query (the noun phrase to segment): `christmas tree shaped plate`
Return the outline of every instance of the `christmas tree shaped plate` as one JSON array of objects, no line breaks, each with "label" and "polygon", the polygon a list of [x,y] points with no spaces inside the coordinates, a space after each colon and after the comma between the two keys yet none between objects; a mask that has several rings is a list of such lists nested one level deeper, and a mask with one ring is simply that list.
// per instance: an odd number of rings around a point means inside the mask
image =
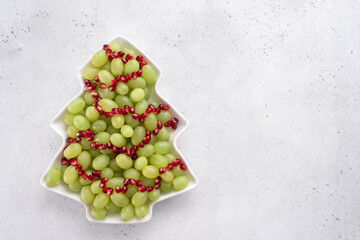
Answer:
[{"label": "christmas tree shaped plate", "polygon": [[87,220],[95,222],[121,224],[147,222],[151,217],[154,204],[197,187],[198,181],[188,165],[184,157],[176,146],[176,139],[189,125],[188,120],[157,92],[156,86],[161,78],[161,72],[154,62],[143,52],[122,36],[118,36],[109,42],[82,66],[78,72],[78,77],[82,89],[76,97],[69,102],[51,122],[51,126],[62,138],[62,144],[40,181],[41,185],[50,190],[80,202],[85,206]]}]

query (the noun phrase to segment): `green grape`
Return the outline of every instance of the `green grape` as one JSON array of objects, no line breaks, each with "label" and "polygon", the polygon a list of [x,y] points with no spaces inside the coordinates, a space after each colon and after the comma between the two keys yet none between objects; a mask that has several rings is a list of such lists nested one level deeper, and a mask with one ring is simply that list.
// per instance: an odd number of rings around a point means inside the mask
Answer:
[{"label": "green grape", "polygon": [[116,115],[111,118],[111,123],[114,128],[118,129],[122,127],[124,125],[125,121],[125,117],[122,115]]},{"label": "green grape", "polygon": [[91,187],[91,191],[95,194],[97,194],[101,193],[103,189],[99,187],[99,185],[101,182],[101,180],[96,180],[98,181],[93,182],[90,187]]},{"label": "green grape", "polygon": [[111,201],[116,205],[119,207],[124,207],[128,205],[129,201],[128,197],[123,193],[118,193],[114,192],[110,197]]},{"label": "green grape", "polygon": [[171,149],[171,144],[169,142],[163,141],[159,141],[154,145],[155,153],[164,155],[169,153]]},{"label": "green grape", "polygon": [[67,167],[66,165],[62,165],[60,171],[60,178],[62,182],[64,182],[64,178],[62,177],[64,177],[64,173]]},{"label": "green grape", "polygon": [[135,107],[135,111],[137,114],[141,114],[145,112],[148,107],[149,104],[148,103],[146,100],[142,100],[136,104]]},{"label": "green grape", "polygon": [[157,115],[157,120],[163,123],[163,124],[171,119],[171,113],[168,111],[162,111],[158,114]]},{"label": "green grape", "polygon": [[122,74],[123,73],[124,65],[121,59],[122,58],[116,58],[112,60],[111,65],[111,71],[114,76],[118,76]]},{"label": "green grape", "polygon": [[122,220],[127,221],[131,220],[133,217],[135,212],[134,211],[134,206],[132,204],[128,204],[128,205],[122,208],[121,213],[120,215]]},{"label": "green grape", "polygon": [[99,88],[98,91],[99,96],[104,99],[110,99],[110,100],[115,98],[115,94],[116,95],[114,91],[109,91],[108,88],[104,88],[104,89]]},{"label": "green grape", "polygon": [[157,128],[157,118],[154,113],[149,113],[144,122],[144,124],[147,129],[152,131],[153,130]]},{"label": "green grape", "polygon": [[170,136],[170,134],[169,130],[165,127],[163,127],[159,132],[157,136],[158,140],[163,141],[168,140]]},{"label": "green grape", "polygon": [[114,79],[114,77],[109,71],[105,70],[100,70],[98,73],[98,75],[100,82],[106,84],[108,86],[112,85],[110,81]]},{"label": "green grape", "polygon": [[70,113],[75,114],[79,113],[85,106],[85,102],[83,98],[82,97],[78,97],[76,98],[69,103],[67,107],[67,111]]},{"label": "green grape", "polygon": [[110,134],[107,132],[99,132],[101,133],[97,133],[94,137],[94,141],[98,143],[99,144],[105,144],[110,141]]},{"label": "green grape", "polygon": [[138,192],[138,187],[134,185],[128,185],[128,189],[126,193],[126,196],[130,198],[137,192]]},{"label": "green grape", "polygon": [[110,118],[106,118],[106,117],[107,116],[104,115],[100,116],[100,120],[106,121],[105,122],[108,126],[111,122]]},{"label": "green grape", "polygon": [[157,167],[150,165],[145,166],[142,170],[142,173],[146,178],[153,179],[157,177],[158,177],[159,173],[159,169]]},{"label": "green grape", "polygon": [[173,159],[176,159],[176,156],[170,153],[166,154],[165,156],[168,160],[169,163],[171,163]]},{"label": "green grape", "polygon": [[94,158],[100,155],[101,155],[101,153],[98,149],[94,150],[96,149],[90,149],[89,152],[92,158]]},{"label": "green grape", "polygon": [[115,89],[116,92],[121,95],[126,95],[128,93],[129,89],[128,85],[126,83],[120,82],[119,82]]},{"label": "green grape", "polygon": [[90,127],[90,123],[84,116],[80,115],[77,115],[73,118],[74,126],[80,130],[84,131],[85,130],[89,129]]},{"label": "green grape", "polygon": [[138,156],[150,157],[154,152],[154,148],[152,144],[148,144],[146,145],[142,148],[139,148],[137,151]]},{"label": "green grape", "polygon": [[157,136],[156,136],[152,134],[151,137],[151,139],[149,143],[153,145],[157,142],[158,142],[158,140]]},{"label": "green grape", "polygon": [[91,148],[91,142],[89,142],[86,138],[82,138],[80,142],[80,143],[82,147],[82,149],[86,150],[90,150]]},{"label": "green grape", "polygon": [[151,104],[155,107],[157,107],[155,108],[159,107],[159,103],[156,101],[154,101],[149,104]]},{"label": "green grape", "polygon": [[125,137],[124,137],[119,133],[113,133],[110,138],[111,143],[115,146],[119,148],[123,146],[125,146],[127,141]]},{"label": "green grape", "polygon": [[142,126],[138,126],[134,129],[133,134],[131,138],[131,142],[133,145],[137,145],[142,141],[146,134],[146,129]]},{"label": "green grape", "polygon": [[131,107],[133,107],[134,104],[133,103],[130,99],[130,98],[126,96],[119,95],[115,97],[115,101],[118,105],[120,108],[124,108],[125,105],[127,105]]},{"label": "green grape", "polygon": [[107,187],[115,189],[117,185],[118,186],[122,187],[125,185],[123,184],[124,178],[120,177],[114,177],[110,179],[109,179],[107,183],[106,182]]},{"label": "green grape", "polygon": [[68,127],[67,130],[67,135],[70,137],[74,138],[78,137],[76,135],[76,133],[80,130],[78,129],[73,125],[72,125]]},{"label": "green grape", "polygon": [[83,98],[86,104],[90,105],[94,103],[95,102],[95,98],[92,97],[91,92],[85,92],[83,96]]},{"label": "green grape", "polygon": [[104,154],[109,155],[113,153],[112,150],[113,149],[108,149],[108,148],[104,150],[100,150],[101,153]]},{"label": "green grape", "polygon": [[146,157],[140,156],[142,157],[139,157],[135,160],[134,165],[135,169],[139,171],[142,171],[143,168],[148,165],[148,161]]},{"label": "green grape", "polygon": [[143,88],[143,90],[146,86],[146,82],[143,78],[139,77],[135,78],[137,79],[132,79],[127,82],[128,87],[130,87],[132,89],[139,88]]},{"label": "green grape", "polygon": [[170,192],[172,190],[172,186],[171,182],[161,182],[160,189],[161,191],[166,192]]},{"label": "green grape", "polygon": [[124,55],[128,55],[128,54],[133,56],[134,57],[137,55],[133,50],[126,48],[122,51],[126,54]]},{"label": "green grape", "polygon": [[114,172],[113,171],[110,167],[108,167],[104,168],[101,172],[101,178],[105,178],[105,177],[109,179],[113,177]]},{"label": "green grape", "polygon": [[93,169],[98,170],[102,170],[108,165],[110,160],[108,155],[102,154],[98,156],[93,160],[92,164],[93,168]]},{"label": "green grape", "polygon": [[[79,182],[83,185],[88,185],[92,183],[91,180],[87,179],[88,180],[84,180],[81,176],[79,179]],[[89,170],[85,171],[87,175],[91,175],[92,174],[92,170]]]},{"label": "green grape", "polygon": [[64,181],[66,184],[70,184],[75,182],[77,180],[78,176],[78,172],[75,168],[75,166],[68,166],[64,173]]},{"label": "green grape", "polygon": [[145,79],[146,83],[150,85],[154,84],[156,81],[156,74],[153,68],[149,65],[145,65],[142,69],[142,71],[143,71],[141,76]]},{"label": "green grape", "polygon": [[91,129],[95,134],[101,132],[105,131],[107,126],[106,122],[103,120],[99,119],[92,123],[91,128]]},{"label": "green grape", "polygon": [[56,168],[51,168],[48,172],[45,179],[46,181],[47,186],[49,187],[53,187],[57,185],[60,179],[60,170]]},{"label": "green grape", "polygon": [[93,218],[98,220],[102,220],[106,218],[107,216],[107,210],[104,208],[98,209],[94,207],[94,208],[91,209],[90,213]]},{"label": "green grape", "polygon": [[105,50],[101,50],[97,52],[96,52],[92,58],[91,60],[91,64],[95,67],[99,67],[103,66],[108,59],[107,55],[106,54]]},{"label": "green grape", "polygon": [[67,123],[65,124],[69,126],[73,124],[73,119],[75,115],[74,115],[70,113],[66,113],[64,116],[64,122]]},{"label": "green grape", "polygon": [[149,160],[150,164],[156,166],[157,168],[166,167],[167,167],[168,163],[168,162],[167,158],[159,154],[153,154],[150,158]]},{"label": "green grape", "polygon": [[116,160],[117,159],[112,159],[111,161],[110,159],[109,166],[112,170],[116,172],[116,171],[120,171],[122,169],[117,165]]},{"label": "green grape", "polygon": [[140,206],[142,205],[147,201],[148,197],[148,192],[141,192],[139,191],[135,193],[132,198],[131,201],[134,206]]},{"label": "green grape", "polygon": [[145,91],[144,90],[140,88],[135,88],[137,89],[132,90],[130,94],[130,99],[134,102],[138,102],[144,99],[145,95]]},{"label": "green grape", "polygon": [[144,89],[145,95],[144,99],[147,100],[149,99],[150,93],[148,87],[145,87]]},{"label": "green grape", "polygon": [[108,212],[113,213],[120,213],[121,209],[121,208],[116,205],[112,202],[110,201],[106,207],[105,207]]},{"label": "green grape", "polygon": [[83,74],[83,78],[86,79],[90,80],[94,79],[94,77],[98,75],[99,70],[98,68],[90,67],[86,67],[85,69],[84,67]]},{"label": "green grape", "polygon": [[89,152],[87,151],[82,151],[78,157],[77,160],[80,165],[81,163],[82,169],[83,170],[87,170],[90,165],[91,161],[91,156]]},{"label": "green grape", "polygon": [[85,114],[86,118],[91,122],[94,122],[99,119],[100,115],[99,113],[94,106],[90,106],[86,109]]},{"label": "green grape", "polygon": [[108,133],[112,135],[112,134],[120,132],[119,131],[119,130],[115,128],[111,125],[109,125],[106,130]]},{"label": "green grape", "polygon": [[74,192],[80,192],[83,186],[80,182],[80,177],[78,178],[72,183],[68,185],[69,189]]},{"label": "green grape", "polygon": [[144,204],[140,206],[135,206],[135,213],[137,217],[142,218],[146,216],[148,212],[149,209],[147,204]]},{"label": "green grape", "polygon": [[116,162],[119,167],[123,169],[129,169],[132,165],[133,164],[132,159],[124,154],[118,154],[116,158]]},{"label": "green grape", "polygon": [[113,108],[118,108],[118,105],[113,100],[107,99],[101,99],[98,103],[102,108],[105,112],[111,112]]},{"label": "green grape", "polygon": [[117,52],[121,51],[121,46],[117,43],[114,42],[110,44],[109,47],[112,51],[117,51]]},{"label": "green grape", "polygon": [[140,174],[136,169],[132,168],[124,170],[123,174],[124,178],[134,179],[134,180],[138,181],[140,178]]},{"label": "green grape", "polygon": [[188,177],[184,176],[178,176],[177,178],[176,176],[172,182],[174,188],[178,190],[182,190],[182,189],[186,188],[189,182],[189,181]]},{"label": "green grape", "polygon": [[133,136],[134,131],[132,127],[128,125],[125,125],[121,127],[120,131],[122,136],[126,137],[127,138],[131,137],[132,136]]},{"label": "green grape", "polygon": [[176,177],[180,176],[184,176],[186,174],[185,171],[181,170],[180,167],[180,166],[176,166],[178,167],[174,167],[172,171],[173,175]]},{"label": "green grape", "polygon": [[130,115],[132,114],[129,114],[125,116],[125,122],[130,126],[133,128],[134,128],[140,124],[141,123],[137,120],[133,119],[134,118]]},{"label": "green grape", "polygon": [[74,158],[78,156],[81,153],[82,149],[81,145],[78,143],[71,143],[63,152],[64,157],[68,159]]},{"label": "green grape", "polygon": [[90,186],[85,186],[83,187],[82,188],[80,194],[81,201],[86,204],[89,204],[93,202],[95,196],[93,192],[91,190]]},{"label": "green grape", "polygon": [[124,146],[128,149],[130,149],[134,146],[130,143],[132,142],[129,142]]},{"label": "green grape", "polygon": [[104,208],[108,203],[109,201],[109,195],[106,194],[101,192],[97,195],[96,196],[93,202],[94,207],[98,209]]},{"label": "green grape", "polygon": [[171,182],[174,178],[174,176],[172,172],[168,171],[166,171],[166,172],[160,175],[161,179],[166,182]]},{"label": "green grape", "polygon": [[111,70],[111,63],[109,61],[105,61],[107,62],[102,66],[101,70],[105,70],[110,72]]},{"label": "green grape", "polygon": [[144,186],[153,186],[155,183],[155,179],[151,179],[144,177],[146,176],[141,176],[140,179],[140,181],[142,181]]},{"label": "green grape", "polygon": [[154,189],[153,191],[149,193],[149,200],[154,202],[155,201],[159,199],[160,195],[160,190],[158,189]]}]

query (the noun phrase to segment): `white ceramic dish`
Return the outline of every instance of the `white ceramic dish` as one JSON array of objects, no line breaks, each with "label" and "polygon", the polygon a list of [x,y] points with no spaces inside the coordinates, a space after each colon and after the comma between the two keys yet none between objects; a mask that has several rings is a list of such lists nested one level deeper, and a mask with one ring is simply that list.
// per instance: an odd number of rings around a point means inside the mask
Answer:
[{"label": "white ceramic dish", "polygon": [[[190,180],[188,187],[180,191],[173,191],[169,193],[163,193],[162,191],[160,198],[155,202],[151,202],[149,206],[149,212],[146,217],[140,219],[135,217],[130,221],[122,221],[119,214],[108,214],[106,219],[101,221],[91,218],[90,211],[91,207],[81,202],[79,193],[70,191],[66,184],[65,184],[60,181],[58,185],[52,188],[47,187],[45,180],[46,174],[50,168],[55,167],[60,168],[61,166],[62,151],[65,146],[66,134],[66,129],[67,127],[64,122],[64,115],[66,112],[66,107],[68,104],[53,118],[50,125],[56,133],[57,132],[62,138],[62,141],[60,149],[52,160],[48,168],[41,178],[40,182],[42,186],[49,190],[60,194],[82,203],[86,210],[86,216],[89,221],[94,222],[116,224],[139,223],[149,221],[151,218],[154,205],[159,202],[182,193],[189,191],[198,185],[198,180],[191,170],[186,160],[179,150],[176,145],[176,140],[179,135],[187,129],[189,125],[189,121],[168,102],[161,96],[156,87],[159,83],[161,79],[161,72],[157,65],[142,51],[128,40],[121,36],[117,36],[108,43],[117,42],[124,48],[129,48],[134,50],[137,54],[141,54],[146,59],[148,63],[154,67],[157,75],[157,81],[155,85],[149,87],[150,95],[149,101],[156,100],[161,103],[165,103],[170,106],[170,110],[173,116],[179,119],[178,127],[175,131],[171,130],[170,138],[169,140],[172,144],[173,153],[185,162],[188,168],[187,173]],[[78,79],[82,87],[78,95],[73,98],[73,99],[83,94],[84,81],[82,75],[82,70],[86,67],[90,65],[90,57],[83,66],[78,70]]]}]

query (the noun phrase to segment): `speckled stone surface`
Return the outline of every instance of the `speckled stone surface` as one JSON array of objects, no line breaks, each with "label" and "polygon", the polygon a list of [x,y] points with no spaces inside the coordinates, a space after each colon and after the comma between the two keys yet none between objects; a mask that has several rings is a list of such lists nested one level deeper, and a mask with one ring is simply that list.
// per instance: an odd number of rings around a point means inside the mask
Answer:
[{"label": "speckled stone surface", "polygon": [[[360,1],[291,1],[287,0],[205,1],[86,1],[2,0],[0,4],[0,96],[1,122],[0,227],[1,239],[244,239],[248,240],[299,239],[360,239],[360,66],[360,32]],[[192,122],[189,130],[179,138],[178,144],[200,181],[199,187],[188,193],[155,205],[152,221],[137,225],[106,225],[89,223],[85,217],[85,211],[81,204],[41,188],[39,180],[60,145],[60,137],[48,127],[50,120],[79,90],[76,71],[93,52],[106,41],[119,34],[124,35],[151,56],[163,71],[163,80],[159,90]]]}]

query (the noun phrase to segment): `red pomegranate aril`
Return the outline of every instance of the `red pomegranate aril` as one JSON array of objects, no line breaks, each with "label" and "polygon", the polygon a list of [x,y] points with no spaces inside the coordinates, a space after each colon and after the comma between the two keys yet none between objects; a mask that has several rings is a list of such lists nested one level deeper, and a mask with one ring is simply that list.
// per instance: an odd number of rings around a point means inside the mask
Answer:
[{"label": "red pomegranate aril", "polygon": [[127,150],[125,146],[123,146],[122,148],[121,146],[120,152],[123,153],[127,151],[125,150]]},{"label": "red pomegranate aril", "polygon": [[124,111],[127,113],[129,113],[130,109],[131,108],[127,105],[124,106]]},{"label": "red pomegranate aril", "polygon": [[75,169],[79,171],[82,170],[82,165],[81,164],[77,164],[75,168]]},{"label": "red pomegranate aril", "polygon": [[176,128],[177,130],[177,124],[173,123],[171,124],[171,128],[175,130]]},{"label": "red pomegranate aril", "polygon": [[110,81],[110,84],[113,85],[117,85],[117,81],[114,79]]},{"label": "red pomegranate aril", "polygon": [[154,188],[157,189],[161,188],[160,187],[160,183],[156,183],[158,184],[155,184]]},{"label": "red pomegranate aril", "polygon": [[96,104],[97,103],[102,99],[99,97],[95,99]]},{"label": "red pomegranate aril", "polygon": [[146,112],[144,114],[143,112],[140,116],[140,118],[144,118],[145,119],[148,115]]},{"label": "red pomegranate aril", "polygon": [[151,108],[148,107],[145,111],[146,114],[150,114],[152,112]]},{"label": "red pomegranate aril", "polygon": [[93,175],[89,175],[88,178],[89,180],[93,182],[94,180],[95,182],[95,177]]},{"label": "red pomegranate aril", "polygon": [[167,167],[167,170],[171,171],[174,167],[173,163],[169,163]]},{"label": "red pomegranate aril", "polygon": [[90,85],[91,83],[91,81],[90,80],[86,80],[84,81],[85,85]]},{"label": "red pomegranate aril", "polygon": [[115,188],[115,191],[118,193],[122,192],[121,191],[121,187],[117,185]]},{"label": "red pomegranate aril", "polygon": [[113,143],[109,142],[106,144],[107,148],[111,149],[113,145],[111,144]]},{"label": "red pomegranate aril", "polygon": [[159,174],[162,174],[166,172],[166,168],[162,167],[159,169]]},{"label": "red pomegranate aril", "polygon": [[88,180],[88,176],[85,172],[83,175],[82,173],[82,177],[84,180]]},{"label": "red pomegranate aril", "polygon": [[81,141],[81,138],[80,137],[76,137],[75,139],[75,143],[76,141],[77,143]]},{"label": "red pomegranate aril", "polygon": [[86,130],[85,133],[89,135],[93,135],[95,133],[90,129]]},{"label": "red pomegranate aril", "polygon": [[144,143],[142,142],[141,141],[138,145],[138,147],[143,148],[144,147]]},{"label": "red pomegranate aril", "polygon": [[133,179],[129,179],[129,184],[132,185],[136,185],[136,181]]},{"label": "red pomegranate aril", "polygon": [[117,114],[119,114],[118,108],[113,108],[111,111],[114,115]]},{"label": "red pomegranate aril", "polygon": [[183,162],[179,159],[176,159],[176,163],[179,165]]},{"label": "red pomegranate aril", "polygon": [[136,59],[139,63],[140,62],[143,60],[143,56],[139,55],[136,57]]},{"label": "red pomegranate aril", "polygon": [[148,107],[150,108],[153,113],[156,109],[154,106],[155,105],[150,104]]},{"label": "red pomegranate aril", "polygon": [[128,188],[125,186],[121,189],[122,194],[123,193],[126,193]]},{"label": "red pomegranate aril", "polygon": [[122,82],[126,83],[126,81],[125,77],[121,75],[120,77],[120,81],[122,81]]},{"label": "red pomegranate aril", "polygon": [[159,107],[162,111],[164,108],[164,104],[160,104]]},{"label": "red pomegranate aril", "polygon": [[112,56],[108,56],[108,60],[111,62],[113,59],[113,57]]},{"label": "red pomegranate aril", "polygon": [[153,133],[155,136],[158,135],[159,131],[159,129],[157,128],[153,130]]},{"label": "red pomegranate aril", "polygon": [[107,188],[107,193],[108,195],[112,195],[113,193],[113,189],[111,188]]},{"label": "red pomegranate aril", "polygon": [[145,144],[148,144],[150,142],[151,138],[150,136],[145,136],[143,140]]},{"label": "red pomegranate aril", "polygon": [[162,124],[159,120],[159,122],[157,122],[157,129],[160,129],[158,130],[162,129]]},{"label": "red pomegranate aril", "polygon": [[132,107],[129,109],[129,111],[131,114],[135,113],[135,109],[136,108]]},{"label": "red pomegranate aril", "polygon": [[127,178],[125,178],[123,183],[125,187],[126,186],[129,184],[129,179]]},{"label": "red pomegranate aril", "polygon": [[97,98],[98,96],[99,95],[95,92],[92,92],[91,94],[93,98]]},{"label": "red pomegranate aril", "polygon": [[126,54],[124,52],[120,51],[118,52],[119,56],[120,57],[122,57]]},{"label": "red pomegranate aril", "polygon": [[106,50],[109,48],[109,45],[105,44],[104,46],[103,44],[103,49]]},{"label": "red pomegranate aril", "polygon": [[167,105],[165,105],[163,110],[167,110],[165,111],[169,110],[169,106]]},{"label": "red pomegranate aril", "polygon": [[94,79],[95,82],[99,82],[99,77],[97,76],[95,76]]},{"label": "red pomegranate aril", "polygon": [[98,86],[102,89],[105,89],[106,88],[106,84],[102,83]]},{"label": "red pomegranate aril", "polygon": [[114,146],[113,145],[112,150],[115,154],[116,153],[120,152],[120,149]]},{"label": "red pomegranate aril", "polygon": [[89,136],[85,139],[87,139],[87,141],[93,141],[94,140],[94,136]]},{"label": "red pomegranate aril", "polygon": [[131,78],[132,77],[128,74],[126,74],[125,77],[126,81],[129,81]]},{"label": "red pomegranate aril", "polygon": [[136,72],[133,72],[131,75],[132,80],[133,79],[136,79],[138,76]]},{"label": "red pomegranate aril", "polygon": [[127,63],[127,61],[125,57],[121,57],[121,59],[123,63]]},{"label": "red pomegranate aril", "polygon": [[99,146],[97,142],[93,142],[92,144],[91,142],[91,146],[95,151]]},{"label": "red pomegranate aril", "polygon": [[135,152],[131,157],[132,160],[136,160],[138,157],[138,156]]},{"label": "red pomegranate aril", "polygon": [[110,56],[112,52],[111,49],[106,49],[106,55],[109,56]]},{"label": "red pomegranate aril", "polygon": [[114,51],[112,53],[112,57],[114,58],[118,58],[119,54],[118,56],[118,52]]},{"label": "red pomegranate aril", "polygon": [[146,61],[144,60],[143,59],[140,63],[140,68],[141,68],[146,65]]},{"label": "red pomegranate aril", "polygon": [[153,191],[153,187],[152,186],[148,186],[150,187],[147,187],[147,192],[149,192]]},{"label": "red pomegranate aril", "polygon": [[87,86],[89,87],[85,87],[85,91],[87,92],[91,92],[93,90],[91,86]]},{"label": "red pomegranate aril", "polygon": [[159,177],[158,176],[155,180],[155,183],[160,183],[161,182],[161,178]]},{"label": "red pomegranate aril", "polygon": [[100,176],[94,176],[94,180],[96,181],[100,179]]},{"label": "red pomegranate aril", "polygon": [[106,118],[110,118],[114,116],[114,114],[110,112],[106,112],[108,113],[105,113]]},{"label": "red pomegranate aril", "polygon": [[178,119],[174,117],[171,121],[176,124],[178,124],[179,120]]},{"label": "red pomegranate aril", "polygon": [[106,149],[106,145],[102,144],[100,145],[99,146],[100,151],[101,150],[105,150]]},{"label": "red pomegranate aril", "polygon": [[107,186],[103,183],[100,183],[99,186],[101,188],[105,188]]},{"label": "red pomegranate aril", "polygon": [[172,162],[175,168],[178,164],[177,163],[177,160],[175,159],[173,160],[172,161]]},{"label": "red pomegranate aril", "polygon": [[70,137],[66,139],[66,142],[71,143],[73,142],[73,138]]},{"label": "red pomegranate aril", "polygon": [[151,131],[150,130],[146,130],[146,136],[151,136]]},{"label": "red pomegranate aril", "polygon": [[126,149],[125,153],[127,156],[131,156],[131,152],[130,149]]},{"label": "red pomegranate aril", "polygon": [[139,114],[134,113],[130,115],[132,116],[132,118],[136,120],[140,119],[139,118]]},{"label": "red pomegranate aril", "polygon": [[85,171],[81,170],[78,172],[78,176],[82,176],[82,175],[86,174]]},{"label": "red pomegranate aril", "polygon": [[142,74],[144,72],[142,70],[138,70],[136,73],[139,78]]},{"label": "red pomegranate aril", "polygon": [[95,176],[100,176],[101,172],[97,170],[93,170],[95,171],[92,171],[92,174]]},{"label": "red pomegranate aril", "polygon": [[166,127],[170,127],[171,125],[171,121],[166,121],[168,122],[165,122],[164,126]]},{"label": "red pomegranate aril", "polygon": [[139,149],[137,148],[139,147],[135,146],[131,148],[131,153],[133,154]]},{"label": "red pomegranate aril", "polygon": [[139,187],[139,190],[140,192],[144,192],[148,189],[144,186],[140,186],[142,187]]},{"label": "red pomegranate aril", "polygon": [[110,91],[114,91],[115,90],[115,86],[112,85],[108,87],[109,92]]},{"label": "red pomegranate aril", "polygon": [[184,171],[188,170],[187,169],[187,166],[184,164],[180,164],[180,169]]},{"label": "red pomegranate aril", "polygon": [[95,90],[97,86],[97,84],[96,83],[92,83],[91,86],[92,90]]},{"label": "red pomegranate aril", "polygon": [[142,124],[145,120],[145,118],[141,117],[139,119],[140,124],[141,122]]},{"label": "red pomegranate aril", "polygon": [[70,164],[69,160],[65,159],[67,158],[62,158],[61,160],[61,164],[64,165],[69,166]]},{"label": "red pomegranate aril", "polygon": [[128,54],[126,56],[127,61],[128,60],[132,60],[133,58],[133,56]]},{"label": "red pomegranate aril", "polygon": [[102,183],[106,183],[108,180],[108,178],[106,177],[102,178],[101,181]]},{"label": "red pomegranate aril", "polygon": [[143,185],[142,181],[138,180],[136,183],[137,187],[138,185],[139,187]]}]

